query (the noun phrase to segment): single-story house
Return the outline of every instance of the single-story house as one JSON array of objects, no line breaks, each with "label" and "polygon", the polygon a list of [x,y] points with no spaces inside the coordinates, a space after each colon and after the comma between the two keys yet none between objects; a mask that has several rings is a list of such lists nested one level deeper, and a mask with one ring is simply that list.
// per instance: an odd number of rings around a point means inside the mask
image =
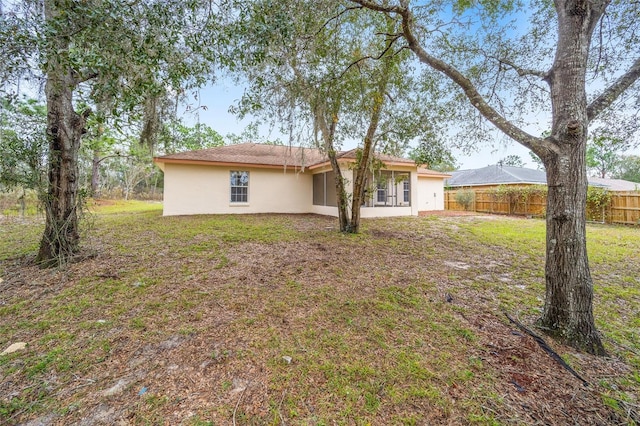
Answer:
[{"label": "single-story house", "polygon": [[[326,155],[318,149],[248,143],[178,153],[157,157],[153,161],[164,171],[164,215],[251,213],[311,213],[338,216],[334,174]],[[375,157],[385,165],[380,171],[368,177],[368,195],[361,211],[362,217],[417,216],[420,210],[444,210],[444,181],[450,175],[418,167],[412,160],[379,154]],[[346,185],[346,192],[352,192],[356,149],[338,153],[337,157]]]},{"label": "single-story house", "polygon": [[[544,171],[526,168],[508,166],[493,165],[477,169],[462,170],[451,172],[451,176],[446,182],[446,187],[451,189],[470,188],[478,190],[495,188],[501,185],[523,186],[532,185],[546,185],[546,175]],[[589,185],[599,187],[613,191],[634,191],[640,189],[640,185],[636,183],[624,180],[592,177],[588,177]]]}]

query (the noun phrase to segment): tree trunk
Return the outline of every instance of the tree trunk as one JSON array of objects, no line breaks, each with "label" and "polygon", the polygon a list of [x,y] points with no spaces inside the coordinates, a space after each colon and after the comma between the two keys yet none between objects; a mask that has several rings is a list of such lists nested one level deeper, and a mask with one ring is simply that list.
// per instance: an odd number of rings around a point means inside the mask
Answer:
[{"label": "tree trunk", "polygon": [[[362,156],[357,163],[353,187],[351,215],[351,220],[349,228],[349,232],[358,233],[361,216],[361,207],[364,200],[366,177],[370,171],[370,166],[372,162],[375,149],[375,142],[374,138],[377,131],[385,101],[385,96],[391,72],[395,63],[392,56],[387,56],[383,58],[382,73],[375,92],[369,125],[364,140],[362,152]],[[393,21],[387,18],[388,28],[388,32],[392,34],[394,25]]]},{"label": "tree trunk", "polygon": [[[70,43],[68,37],[59,35],[52,35],[47,64],[47,79],[45,90],[47,105],[47,136],[49,141],[48,190],[42,198],[46,215],[46,223],[36,261],[43,266],[52,266],[62,263],[77,252],[79,243],[78,220],[78,152],[86,118],[77,114],[72,106],[73,91],[77,84],[70,65],[68,54]],[[45,1],[45,19],[50,20],[56,19],[58,12],[53,1]]]},{"label": "tree trunk", "polygon": [[547,206],[546,298],[543,314],[539,321],[551,333],[562,337],[573,346],[594,354],[605,353],[595,326],[592,310],[593,285],[589,270],[586,246],[586,169],[585,162],[588,125],[623,93],[640,79],[640,57],[636,59],[631,67],[587,105],[586,94],[586,73],[592,35],[611,0],[554,0],[558,21],[558,36],[554,63],[549,71],[515,69],[519,74],[539,76],[549,83],[552,109],[552,128],[550,137],[537,138],[520,129],[489,104],[469,79],[450,64],[430,54],[413,33],[415,23],[407,0],[400,0],[398,5],[366,0],[350,0],[367,8],[389,14],[398,14],[402,17],[403,33],[409,47],[422,62],[443,73],[460,87],[471,103],[482,115],[505,134],[530,149],[542,159],[546,169],[549,188]]},{"label": "tree trunk", "polygon": [[361,157],[358,159],[355,174],[352,197],[351,220],[349,224],[348,232],[355,233],[359,233],[359,228],[361,216],[361,207],[364,200],[366,177],[370,170],[370,166],[373,158],[373,153],[375,148],[374,137],[379,121],[382,109],[382,105],[375,104],[374,109],[364,142]]},{"label": "tree trunk", "polygon": [[335,132],[338,121],[338,117],[337,113],[328,113],[324,101],[317,103],[312,110],[313,112],[315,124],[320,131],[322,139],[323,149],[327,155],[331,166],[335,176],[336,194],[338,213],[340,232],[349,232],[350,226],[348,212],[348,200],[344,185],[344,181],[336,154],[334,143]]},{"label": "tree trunk", "polygon": [[546,286],[546,297],[542,316],[538,322],[551,333],[560,337],[576,348],[595,354],[606,354],[595,325],[592,308],[593,284],[589,269],[586,245],[586,202],[587,192],[586,159],[587,127],[589,123],[585,86],[587,61],[592,31],[602,12],[594,7],[590,7],[586,0],[558,2],[558,45],[554,62],[548,81],[550,86],[553,114],[551,137],[556,147],[555,152],[543,155],[548,185],[547,211],[546,264],[545,274]]},{"label": "tree trunk", "polygon": [[545,271],[546,295],[543,313],[538,323],[548,331],[566,341],[576,348],[592,353],[602,355],[606,353],[596,329],[592,308],[593,284],[589,268],[586,246],[586,204],[587,186],[585,166],[580,160],[583,156],[572,153],[546,162],[548,188],[547,207],[546,266]]},{"label": "tree trunk", "polygon": [[335,177],[336,193],[340,232],[350,232],[351,225],[349,221],[348,208],[348,201],[343,178],[339,164],[336,155],[334,148],[330,148],[327,152]]}]

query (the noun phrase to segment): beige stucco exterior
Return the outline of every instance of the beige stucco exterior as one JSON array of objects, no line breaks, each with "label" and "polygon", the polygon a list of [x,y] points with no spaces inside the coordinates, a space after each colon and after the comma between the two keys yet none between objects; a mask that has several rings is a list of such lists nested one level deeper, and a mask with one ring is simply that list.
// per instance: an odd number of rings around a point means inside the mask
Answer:
[{"label": "beige stucco exterior", "polygon": [[[245,164],[219,164],[203,162],[185,162],[157,161],[158,166],[164,171],[164,215],[277,213],[312,213],[337,217],[337,207],[328,205],[314,205],[313,192],[313,175],[331,171],[331,167],[326,163],[314,168],[278,167],[265,165]],[[378,202],[375,192],[361,210],[361,218],[404,216],[417,216],[420,210],[444,210],[444,178],[440,176],[427,176],[418,173],[417,167],[404,164],[395,164],[383,169],[388,179],[387,192],[383,194],[382,199],[388,199],[388,203]],[[232,171],[248,171],[248,202],[231,202],[230,176]],[[340,164],[345,183],[345,190],[351,194],[353,186],[353,172],[350,161],[344,160]],[[409,176],[409,201],[405,202],[402,177]],[[370,183],[375,191],[375,184]]]},{"label": "beige stucco exterior", "polygon": [[[312,179],[310,172],[300,173],[293,169],[286,170],[274,168],[224,167],[206,165],[174,164],[164,164],[165,179],[163,215],[218,214],[261,213],[308,213],[312,211]],[[249,171],[248,203],[230,203],[230,172],[232,171]]]},{"label": "beige stucco exterior", "polygon": [[419,211],[444,210],[444,180],[440,177],[418,176],[417,183],[417,193],[418,193],[416,206]]}]

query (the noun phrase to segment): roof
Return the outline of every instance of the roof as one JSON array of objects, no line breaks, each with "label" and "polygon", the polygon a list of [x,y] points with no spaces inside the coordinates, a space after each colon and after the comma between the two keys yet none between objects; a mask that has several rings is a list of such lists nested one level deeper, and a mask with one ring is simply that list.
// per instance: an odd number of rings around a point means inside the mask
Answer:
[{"label": "roof", "polygon": [[637,183],[625,180],[619,179],[613,179],[593,177],[589,177],[588,180],[591,185],[603,187],[611,191],[635,191],[640,190],[640,183]]},{"label": "roof", "polygon": [[[223,165],[244,165],[279,168],[284,167],[316,168],[328,164],[328,157],[320,149],[250,143],[229,145],[172,154],[153,158],[156,163],[208,164]],[[376,158],[388,165],[402,165],[415,167],[415,162],[409,159],[383,154],[376,154]],[[425,169],[421,167],[418,171],[418,175],[422,176],[446,178],[451,175]],[[341,151],[335,156],[339,159],[357,160],[357,149],[347,151]]]},{"label": "roof", "polygon": [[307,167],[325,160],[326,156],[318,149],[250,143],[239,144],[222,146],[199,150],[189,151],[161,156],[153,159],[158,163],[178,163],[205,164],[209,163],[224,164],[253,165],[277,167]]},{"label": "roof", "polygon": [[[524,184],[539,184],[546,185],[546,173],[542,170],[536,170],[532,169],[508,166],[491,165],[483,168],[466,170],[455,171],[451,173],[452,177],[447,181],[446,185],[450,187],[484,186],[489,185]],[[588,179],[589,185],[604,188],[611,191],[632,191],[640,189],[640,184],[624,180],[589,177]]]},{"label": "roof", "polygon": [[493,165],[478,169],[463,170],[452,172],[452,176],[447,182],[447,186],[453,187],[508,184],[546,184],[546,175],[544,171],[517,167]]},{"label": "roof", "polygon": [[432,177],[447,178],[451,178],[453,174],[444,173],[428,169],[423,167],[419,167],[417,171],[419,177]]}]

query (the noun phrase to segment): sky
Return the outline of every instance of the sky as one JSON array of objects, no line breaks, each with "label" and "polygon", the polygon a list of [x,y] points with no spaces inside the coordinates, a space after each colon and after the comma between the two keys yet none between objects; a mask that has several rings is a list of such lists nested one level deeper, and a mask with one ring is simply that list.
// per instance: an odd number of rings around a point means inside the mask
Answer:
[{"label": "sky", "polygon": [[[200,102],[208,108],[197,111],[199,121],[208,125],[223,136],[230,133],[238,134],[242,133],[243,129],[252,122],[251,118],[240,121],[232,114],[228,112],[229,106],[233,105],[242,95],[243,89],[224,79],[200,91]],[[516,142],[509,140],[496,130],[495,142],[491,145],[480,145],[475,152],[466,153],[456,149],[451,149],[460,169],[473,169],[495,164],[509,155],[519,156],[525,164],[525,167],[536,168],[537,166],[531,159],[528,149]],[[528,119],[532,124],[523,129],[536,137],[549,128],[550,118],[546,116],[533,116]],[[270,130],[269,126],[262,126],[260,130],[262,139],[279,139],[286,142],[288,137]],[[342,149],[356,148],[357,140],[344,145]],[[640,155],[640,146],[624,154]]]},{"label": "sky", "polygon": [[[223,136],[231,133],[240,134],[246,126],[252,123],[251,117],[240,121],[232,114],[228,112],[229,106],[233,105],[242,95],[243,89],[226,80],[219,80],[217,83],[201,89],[199,94],[200,104],[207,108],[200,108],[195,112],[186,112],[184,118],[189,123],[194,123],[198,121],[209,126]],[[498,143],[492,147],[487,146],[479,147],[478,152],[466,154],[459,150],[453,149],[453,153],[461,169],[473,169],[495,164],[502,159],[509,155],[518,155],[526,163],[526,167],[537,168],[530,158],[529,150],[515,142],[506,144]],[[269,126],[261,126],[260,131],[260,136],[266,139],[279,139],[286,142],[287,137],[276,132],[271,131]],[[351,149],[356,147],[356,142],[352,142],[353,147],[347,143],[342,149]]]}]

